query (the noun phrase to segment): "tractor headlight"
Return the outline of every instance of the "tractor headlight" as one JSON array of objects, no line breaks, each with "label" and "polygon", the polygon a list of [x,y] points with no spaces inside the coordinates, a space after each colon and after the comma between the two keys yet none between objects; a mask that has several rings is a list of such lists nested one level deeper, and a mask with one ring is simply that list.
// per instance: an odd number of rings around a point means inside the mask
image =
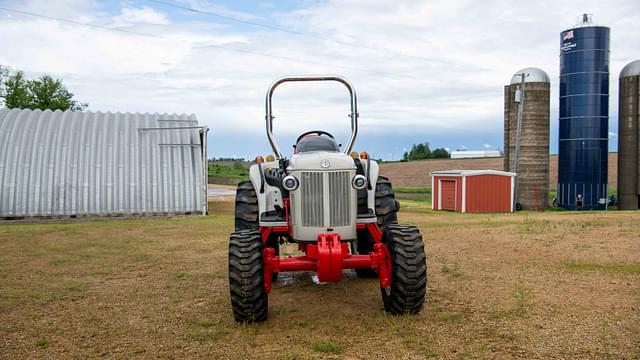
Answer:
[{"label": "tractor headlight", "polygon": [[288,191],[292,191],[297,189],[299,185],[299,181],[294,176],[290,175],[284,178],[282,182],[284,188]]},{"label": "tractor headlight", "polygon": [[356,189],[360,190],[365,188],[367,184],[367,180],[365,176],[361,175],[357,175],[353,178],[352,182],[352,186]]}]

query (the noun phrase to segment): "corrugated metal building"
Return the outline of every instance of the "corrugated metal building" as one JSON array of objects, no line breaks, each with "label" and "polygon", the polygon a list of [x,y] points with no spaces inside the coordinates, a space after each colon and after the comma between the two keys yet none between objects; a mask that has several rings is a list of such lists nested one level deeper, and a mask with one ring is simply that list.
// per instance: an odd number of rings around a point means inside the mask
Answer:
[{"label": "corrugated metal building", "polygon": [[146,214],[207,213],[207,189],[206,142],[207,128],[199,125],[194,115],[83,112],[0,109],[0,218],[59,216],[101,216]]},{"label": "corrugated metal building", "polygon": [[466,150],[462,151],[453,151],[449,154],[451,159],[476,158],[485,158],[500,157],[503,155],[497,150]]},{"label": "corrugated metal building", "polygon": [[481,213],[504,212],[510,212],[514,211],[513,195],[516,173],[491,170],[449,170],[432,172],[432,209],[460,212]]}]

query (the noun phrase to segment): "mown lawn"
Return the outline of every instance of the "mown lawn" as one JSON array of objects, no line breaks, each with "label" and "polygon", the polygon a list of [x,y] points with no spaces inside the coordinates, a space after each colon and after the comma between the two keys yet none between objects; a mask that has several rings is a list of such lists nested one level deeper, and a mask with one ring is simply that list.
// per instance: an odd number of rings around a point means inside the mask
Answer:
[{"label": "mown lawn", "polygon": [[305,273],[276,285],[270,297],[269,321],[251,326],[234,323],[230,310],[226,267],[227,237],[232,228],[231,202],[211,202],[212,216],[36,224],[0,225],[0,348],[1,358],[67,358],[71,357],[142,358],[270,358],[293,359],[316,358],[547,358],[640,358],[640,213],[625,212],[480,214],[433,213],[426,202],[403,200],[400,221],[420,226],[425,240],[429,264],[429,296],[424,310],[417,316],[387,316],[382,309],[377,280],[348,277],[338,284],[315,285]]}]

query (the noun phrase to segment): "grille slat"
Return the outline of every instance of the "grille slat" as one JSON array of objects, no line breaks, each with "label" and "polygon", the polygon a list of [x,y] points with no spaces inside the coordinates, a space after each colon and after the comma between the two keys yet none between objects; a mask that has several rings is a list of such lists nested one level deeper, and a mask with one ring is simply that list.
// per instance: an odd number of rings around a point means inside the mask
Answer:
[{"label": "grille slat", "polygon": [[350,175],[349,171],[342,171],[338,172],[301,172],[301,191],[302,225],[305,227],[325,227],[324,210],[324,176],[327,175],[327,180],[329,216],[328,223],[330,227],[342,227],[351,225],[351,201],[352,196],[351,192]]},{"label": "grille slat", "polygon": [[301,186],[302,200],[302,224],[306,227],[324,227],[323,197],[324,197],[322,173],[318,172],[302,172]]},{"label": "grille slat", "polygon": [[350,226],[350,214],[351,200],[349,176],[349,172],[332,172],[328,174],[329,178],[330,212],[330,226],[335,227]]}]

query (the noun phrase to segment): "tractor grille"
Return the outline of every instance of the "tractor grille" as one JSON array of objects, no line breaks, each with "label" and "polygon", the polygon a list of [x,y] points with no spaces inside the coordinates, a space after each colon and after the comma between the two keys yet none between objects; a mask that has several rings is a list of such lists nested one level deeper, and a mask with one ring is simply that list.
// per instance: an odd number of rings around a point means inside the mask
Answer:
[{"label": "tractor grille", "polygon": [[330,209],[330,226],[335,227],[350,226],[350,212],[351,188],[348,172],[332,172],[328,174],[329,183]]},{"label": "tractor grille", "polygon": [[302,223],[304,227],[324,227],[324,222],[323,199],[324,198],[323,183],[323,173],[317,172],[302,172],[301,178],[302,212]]},{"label": "tractor grille", "polygon": [[[326,205],[328,208],[329,217],[328,222],[330,227],[341,227],[351,225],[351,193],[350,176],[348,171],[343,171],[339,172],[301,172],[301,191],[302,225],[305,227],[325,227],[324,210]],[[325,203],[324,184],[325,179],[328,183],[328,198]]]}]

